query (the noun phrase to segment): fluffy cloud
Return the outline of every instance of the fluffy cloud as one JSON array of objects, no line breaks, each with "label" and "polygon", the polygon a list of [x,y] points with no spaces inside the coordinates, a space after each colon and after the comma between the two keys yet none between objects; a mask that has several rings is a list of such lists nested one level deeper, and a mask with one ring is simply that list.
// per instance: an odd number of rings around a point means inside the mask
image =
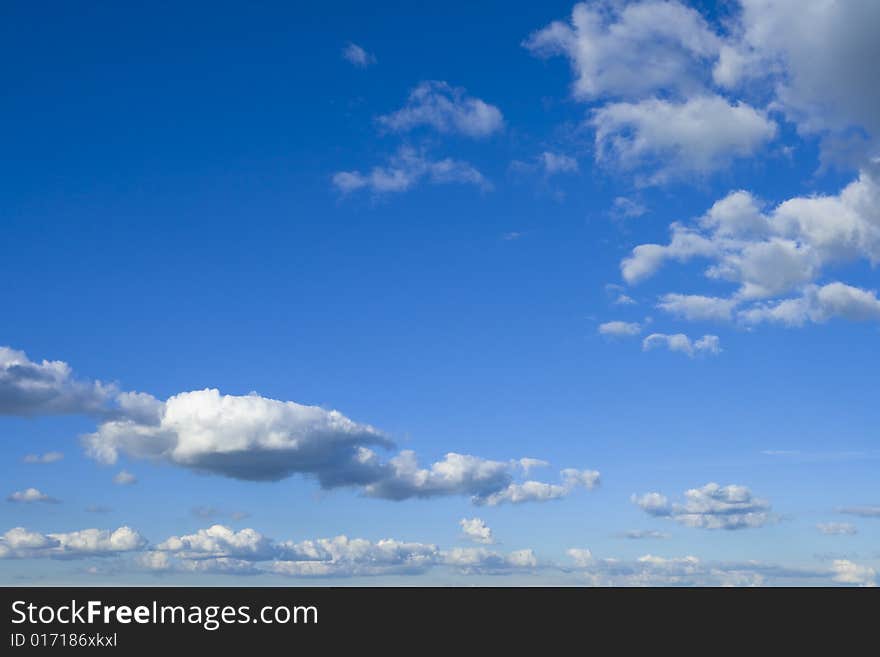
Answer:
[{"label": "fluffy cloud", "polygon": [[23,463],[34,464],[47,464],[56,462],[63,459],[63,453],[55,451],[51,451],[43,454],[27,454],[23,459]]},{"label": "fluffy cloud", "polygon": [[21,527],[13,528],[0,537],[0,558],[48,558],[67,559],[100,556],[109,556],[141,550],[146,544],[146,540],[136,531],[126,526],[113,530],[88,529],[66,533],[57,533],[43,534],[29,531]]},{"label": "fluffy cloud", "polygon": [[736,300],[698,295],[689,295],[670,293],[662,296],[657,307],[665,311],[688,320],[729,320],[736,305]]},{"label": "fluffy cloud", "polygon": [[31,487],[21,491],[15,491],[7,497],[8,502],[23,503],[34,503],[38,502],[47,503],[57,503],[60,501],[48,495],[35,488]]},{"label": "fluffy cloud", "polygon": [[638,335],[641,331],[641,327],[640,323],[619,321],[609,321],[599,325],[598,332],[603,335],[610,336],[633,336]]},{"label": "fluffy cloud", "polygon": [[731,104],[720,96],[699,96],[680,102],[654,98],[634,103],[619,102],[605,105],[594,112],[591,122],[595,130],[597,161],[625,170],[649,169],[649,173],[639,180],[648,184],[658,184],[686,176],[705,175],[727,166],[733,158],[751,156],[776,135],[776,125],[763,113],[743,103]]},{"label": "fluffy cloud", "polygon": [[[880,6],[872,0],[852,0],[845,2],[819,2],[806,4],[797,0],[741,0],[741,9],[732,38],[722,49],[713,73],[717,82],[728,88],[741,88],[753,82],[769,82],[775,89],[775,104],[805,132],[823,136],[826,153],[848,156],[857,162],[876,148],[880,127],[880,92],[873,82],[876,76],[874,62],[880,60],[880,42],[876,37],[875,27],[880,21]],[[841,154],[841,145],[848,142],[850,146]]]},{"label": "fluffy cloud", "polygon": [[455,133],[475,138],[485,137],[501,130],[504,124],[502,113],[498,108],[479,99],[468,96],[463,89],[453,87],[442,81],[425,81],[412,90],[404,107],[390,114],[378,118],[379,123],[387,129],[397,132],[405,132],[421,126],[428,126],[441,133]]},{"label": "fluffy cloud", "polygon": [[485,496],[475,498],[474,503],[492,506],[506,503],[517,504],[534,501],[543,502],[562,498],[571,494],[576,488],[581,487],[591,490],[600,483],[600,472],[588,470],[580,471],[574,469],[566,469],[561,472],[563,484],[553,484],[535,481],[528,481],[521,483],[512,483],[502,489]]},{"label": "fluffy cloud", "polygon": [[830,523],[820,523],[816,526],[819,532],[825,535],[854,535],[858,533],[857,528],[853,525],[849,523],[842,523],[832,522]]},{"label": "fluffy cloud", "polygon": [[272,541],[253,529],[247,528],[236,532],[227,527],[217,524],[191,535],[173,536],[159,544],[155,549],[171,553],[186,559],[223,558],[231,558],[247,560],[266,560],[278,555],[278,549]]},{"label": "fluffy cloud", "polygon": [[69,414],[95,414],[104,412],[106,405],[115,395],[115,389],[99,382],[87,382],[74,379],[69,365],[62,361],[31,361],[24,352],[0,346],[0,415],[18,415],[23,416]]},{"label": "fluffy cloud", "polygon": [[674,334],[670,335],[658,333],[654,333],[644,339],[642,345],[644,352],[660,347],[666,348],[671,351],[684,353],[690,357],[701,354],[717,354],[721,352],[719,336],[711,335],[705,335],[701,338],[694,340],[683,334]]},{"label": "fluffy cloud", "polygon": [[[880,189],[875,172],[863,171],[859,178],[845,187],[839,194],[791,198],[766,212],[761,202],[745,191],[736,191],[715,203],[705,214],[690,225],[673,222],[669,244],[640,244],[621,263],[621,272],[627,282],[635,284],[654,274],[668,261],[685,262],[697,258],[709,261],[704,273],[709,280],[733,283],[738,287],[727,298],[684,294],[668,294],[661,297],[659,307],[687,319],[736,319],[747,326],[769,321],[797,327],[808,322],[823,322],[835,317],[857,320],[880,320],[880,303],[875,292],[835,281],[820,285],[816,283],[827,267],[862,260],[874,265],[880,262]],[[792,292],[799,296],[784,297]]]},{"label": "fluffy cloud", "polygon": [[640,496],[633,495],[632,501],[650,515],[657,517],[667,517],[687,526],[708,529],[722,529],[733,530],[754,527],[761,527],[773,521],[774,517],[770,511],[770,505],[767,501],[753,497],[748,488],[736,485],[721,486],[715,483],[710,483],[700,488],[687,490],[684,495],[685,500],[683,504],[669,502],[668,498],[658,493],[650,493]]},{"label": "fluffy cloud", "polygon": [[484,548],[454,548],[441,554],[443,563],[467,574],[498,574],[505,573],[518,569],[533,569],[539,564],[533,551],[529,549],[514,551],[506,555]]},{"label": "fluffy cloud", "polygon": [[468,163],[448,158],[433,161],[420,152],[408,147],[401,147],[389,160],[387,165],[373,167],[369,172],[363,173],[359,171],[342,171],[334,174],[332,180],[335,187],[342,193],[349,193],[361,190],[367,190],[377,194],[405,192],[424,180],[434,184],[448,184],[452,183],[471,184],[485,190],[491,189],[491,185],[480,172]]},{"label": "fluffy cloud", "polygon": [[836,282],[822,286],[810,285],[805,288],[800,297],[767,304],[760,304],[739,313],[739,317],[745,324],[755,324],[763,322],[775,322],[790,326],[801,326],[808,322],[822,323],[834,317],[839,317],[855,321],[880,320],[880,301],[874,292]]},{"label": "fluffy cloud", "polygon": [[376,57],[360,46],[354,43],[349,43],[342,49],[342,57],[354,66],[358,68],[366,68],[371,65],[376,63]]},{"label": "fluffy cloud", "polygon": [[492,531],[481,518],[462,518],[459,523],[462,529],[463,535],[473,542],[485,544],[490,544],[495,543]]},{"label": "fluffy cloud", "polygon": [[[523,45],[539,56],[565,55],[569,58],[575,77],[573,92],[578,99],[592,100],[606,96],[624,98],[643,97],[662,90],[671,90],[683,94],[704,87],[707,64],[715,58],[721,47],[721,41],[710,29],[698,12],[676,1],[651,0],[643,2],[622,4],[609,2],[575,4],[569,23],[555,22],[533,34]],[[645,61],[653,62],[651,66],[644,66]]]},{"label": "fluffy cloud", "polygon": [[282,544],[285,558],[272,563],[270,569],[273,573],[297,577],[405,574],[418,574],[440,562],[440,552],[435,545],[384,539],[374,543],[364,539],[350,539],[345,536],[338,536],[332,539],[322,539]]},{"label": "fluffy cloud", "polygon": [[374,469],[374,463],[365,450],[366,445],[390,445],[388,439],[373,427],[356,423],[336,411],[269,399],[253,394],[245,396],[221,395],[216,389],[176,394],[164,402],[161,414],[154,423],[144,423],[129,419],[114,420],[103,423],[96,432],[83,438],[87,451],[93,457],[105,463],[115,463],[120,453],[133,457],[163,460],[194,469],[217,473],[240,479],[277,480],[298,472],[316,474],[324,485],[354,483]]},{"label": "fluffy cloud", "polygon": [[834,573],[834,581],[845,584],[855,584],[855,585],[872,587],[876,585],[876,571],[870,567],[854,563],[848,560],[834,560],[832,564],[832,569]]}]

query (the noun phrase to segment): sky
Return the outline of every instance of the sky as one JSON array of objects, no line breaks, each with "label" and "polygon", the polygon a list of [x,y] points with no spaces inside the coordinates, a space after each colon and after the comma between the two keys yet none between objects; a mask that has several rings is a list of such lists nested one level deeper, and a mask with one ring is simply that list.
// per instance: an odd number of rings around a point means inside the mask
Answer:
[{"label": "sky", "polygon": [[872,0],[597,1],[587,2],[417,4],[169,3],[140,7],[87,3],[45,9],[23,1],[4,4],[0,181],[0,585],[875,585],[880,566],[876,381],[880,312],[880,93],[876,83],[880,5]]}]

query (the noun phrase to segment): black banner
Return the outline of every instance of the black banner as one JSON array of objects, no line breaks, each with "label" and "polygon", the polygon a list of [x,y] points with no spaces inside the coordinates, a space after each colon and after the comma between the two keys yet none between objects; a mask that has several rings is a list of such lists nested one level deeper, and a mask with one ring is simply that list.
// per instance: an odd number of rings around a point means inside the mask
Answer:
[{"label": "black banner", "polygon": [[353,645],[393,655],[444,649],[467,655],[479,649],[547,649],[565,644],[582,653],[595,651],[598,645],[663,649],[694,645],[710,636],[718,646],[762,647],[775,640],[786,646],[804,642],[840,647],[866,638],[876,651],[877,592],[865,589],[595,589],[573,588],[2,588],[4,633],[0,654],[18,655],[47,650],[128,654],[193,647],[210,650],[308,651],[337,651]]}]

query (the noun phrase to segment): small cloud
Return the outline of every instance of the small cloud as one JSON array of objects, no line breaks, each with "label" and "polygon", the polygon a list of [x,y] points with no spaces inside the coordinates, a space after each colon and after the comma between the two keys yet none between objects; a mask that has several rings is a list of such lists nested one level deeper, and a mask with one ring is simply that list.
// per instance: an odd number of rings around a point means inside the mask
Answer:
[{"label": "small cloud", "polygon": [[641,327],[640,323],[619,321],[612,321],[599,324],[598,331],[601,335],[618,337],[627,336],[633,336],[638,335],[641,331]]},{"label": "small cloud", "polygon": [[719,336],[711,335],[705,335],[700,339],[693,341],[687,336],[683,334],[675,334],[671,335],[655,333],[646,337],[643,341],[643,351],[649,351],[658,347],[664,347],[670,351],[684,353],[690,357],[700,354],[710,354],[715,355],[721,352]]},{"label": "small cloud", "polygon": [[125,470],[122,470],[113,477],[113,483],[119,485],[131,485],[137,482],[137,477],[131,473]]},{"label": "small cloud", "polygon": [[840,523],[832,522],[830,523],[820,523],[816,525],[819,532],[825,535],[854,535],[858,533],[857,527],[849,523]]},{"label": "small cloud", "polygon": [[657,539],[666,539],[670,537],[668,533],[655,530],[629,530],[620,535],[624,538],[634,540]]},{"label": "small cloud", "polygon": [[613,206],[611,212],[612,217],[617,218],[635,218],[643,215],[647,212],[647,208],[643,204],[625,197],[616,197],[613,202]]},{"label": "small cloud", "polygon": [[7,501],[15,503],[48,503],[55,504],[61,501],[48,495],[35,488],[31,487],[21,491],[15,491],[7,497]]},{"label": "small cloud", "polygon": [[63,459],[63,453],[55,451],[51,451],[43,454],[28,454],[23,459],[23,463],[34,464],[47,464],[56,462]]},{"label": "small cloud", "polygon": [[867,506],[846,507],[838,509],[838,513],[850,515],[855,515],[861,517],[880,517],[880,505]]},{"label": "small cloud", "polygon": [[635,300],[629,296],[622,293],[612,302],[616,305],[634,305],[638,303]]},{"label": "small cloud", "polygon": [[485,523],[482,519],[476,518],[467,519],[463,518],[459,523],[465,536],[471,541],[482,544],[491,544],[495,542],[491,529]]},{"label": "small cloud", "polygon": [[502,240],[507,241],[512,241],[517,240],[523,237],[524,233],[516,231],[512,231],[502,235]]},{"label": "small cloud", "polygon": [[349,42],[342,50],[342,58],[358,68],[365,68],[376,63],[376,57],[357,44]]}]

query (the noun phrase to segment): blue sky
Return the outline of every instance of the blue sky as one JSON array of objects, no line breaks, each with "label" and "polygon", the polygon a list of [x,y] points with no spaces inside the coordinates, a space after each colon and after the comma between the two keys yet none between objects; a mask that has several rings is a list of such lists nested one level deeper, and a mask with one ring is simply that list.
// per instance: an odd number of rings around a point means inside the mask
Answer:
[{"label": "blue sky", "polygon": [[5,7],[3,89],[0,285],[0,472],[0,582],[7,584],[874,584],[880,564],[876,382],[880,243],[880,103],[875,86],[877,3],[644,2],[613,2],[421,6],[345,3],[329,9],[280,3],[145,8],[92,6],[55,7],[50,15],[24,2]]}]

